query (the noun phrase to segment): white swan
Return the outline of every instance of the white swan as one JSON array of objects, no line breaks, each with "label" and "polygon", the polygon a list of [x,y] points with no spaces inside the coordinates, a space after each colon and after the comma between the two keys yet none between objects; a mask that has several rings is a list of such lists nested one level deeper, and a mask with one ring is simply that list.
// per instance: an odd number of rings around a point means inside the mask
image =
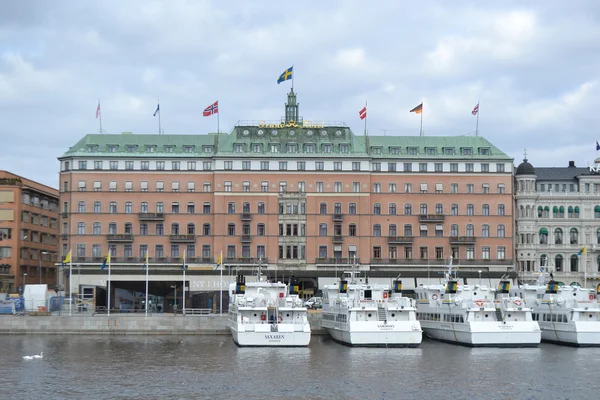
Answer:
[{"label": "white swan", "polygon": [[31,356],[23,356],[22,358],[25,360],[31,360],[34,358]]},{"label": "white swan", "polygon": [[33,355],[32,357],[36,359],[43,359],[43,352],[42,352],[38,355]]}]

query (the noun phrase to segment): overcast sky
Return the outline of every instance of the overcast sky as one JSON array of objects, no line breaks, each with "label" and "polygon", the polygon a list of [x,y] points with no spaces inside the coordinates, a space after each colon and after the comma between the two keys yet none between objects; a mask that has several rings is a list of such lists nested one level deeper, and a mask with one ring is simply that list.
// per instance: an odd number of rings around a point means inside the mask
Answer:
[{"label": "overcast sky", "polygon": [[419,135],[419,116],[407,112],[424,100],[424,130],[426,135],[458,135],[475,133],[474,106],[480,101],[480,133],[520,163],[525,147],[533,166],[566,166],[571,159],[580,167],[594,160],[600,117],[600,0],[482,1],[242,1],[17,1],[0,2],[0,167],[57,188],[59,165],[57,158],[86,133],[98,133],[97,102],[101,98],[103,128],[108,132],[157,133],[157,119],[152,117],[159,97],[164,133],[202,134],[216,130],[216,117],[202,117],[202,109],[219,100],[221,130],[229,132],[238,120],[278,120],[283,114],[283,105],[291,83],[276,84],[277,76],[294,64],[294,83],[303,119],[344,121],[359,135],[364,127],[357,114],[367,99],[369,107],[368,128],[370,135]]}]

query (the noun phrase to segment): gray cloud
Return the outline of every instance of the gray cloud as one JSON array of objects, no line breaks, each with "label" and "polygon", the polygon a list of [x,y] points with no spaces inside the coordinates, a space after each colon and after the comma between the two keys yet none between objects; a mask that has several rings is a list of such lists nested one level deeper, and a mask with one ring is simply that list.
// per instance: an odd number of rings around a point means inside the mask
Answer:
[{"label": "gray cloud", "polygon": [[290,4],[278,2],[156,1],[51,2],[41,1],[2,2],[0,15],[0,167],[57,187],[58,157],[85,134],[98,131],[95,111],[97,99],[102,98],[103,126],[108,132],[156,133],[157,121],[151,116],[160,97],[163,126],[167,133],[205,133],[216,129],[216,120],[200,116],[203,108],[219,99],[222,129],[229,130],[239,120],[280,118],[289,84],[276,85],[278,75],[293,63],[302,116],[308,119],[343,120],[359,134],[363,129],[357,113],[367,99],[369,103],[369,130],[372,134],[417,135],[420,119],[407,111],[423,100],[425,104],[424,125],[427,135],[460,135],[474,132],[475,118],[469,112],[481,100],[480,128],[483,135],[519,161],[526,146],[533,165],[566,165],[569,159],[583,165],[595,157],[597,110],[600,105],[600,3],[594,0],[521,2],[517,1],[462,3],[437,0],[412,4],[394,1],[312,1]]}]

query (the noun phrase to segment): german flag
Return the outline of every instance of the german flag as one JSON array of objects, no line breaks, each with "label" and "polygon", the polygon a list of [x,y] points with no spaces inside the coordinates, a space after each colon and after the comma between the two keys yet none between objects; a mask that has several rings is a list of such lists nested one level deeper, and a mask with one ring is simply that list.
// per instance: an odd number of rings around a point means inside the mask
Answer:
[{"label": "german flag", "polygon": [[422,112],[423,107],[423,103],[422,103],[410,110],[410,112],[413,112],[417,114],[421,114]]}]

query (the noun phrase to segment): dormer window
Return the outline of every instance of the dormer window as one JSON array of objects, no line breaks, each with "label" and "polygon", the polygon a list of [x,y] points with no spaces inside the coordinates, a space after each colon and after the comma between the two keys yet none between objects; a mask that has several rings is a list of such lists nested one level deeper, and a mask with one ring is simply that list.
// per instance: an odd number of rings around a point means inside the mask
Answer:
[{"label": "dormer window", "polygon": [[166,146],[164,147],[165,153],[173,153],[174,151],[174,146]]},{"label": "dormer window", "polygon": [[255,144],[252,144],[252,152],[255,153],[261,153],[262,151],[262,144],[257,143],[253,143]]},{"label": "dormer window", "polygon": [[234,144],[234,152],[237,153],[243,153],[245,149],[243,148],[245,147],[244,144],[241,144],[237,143],[239,144]]},{"label": "dormer window", "polygon": [[491,148],[479,148],[479,154],[482,155],[489,155],[491,154],[490,149]]},{"label": "dormer window", "polygon": [[154,153],[156,150],[156,146],[152,145],[147,145],[145,148],[146,153]]},{"label": "dormer window", "polygon": [[289,143],[287,146],[287,152],[290,153],[296,153],[297,151],[297,144],[295,143]]},{"label": "dormer window", "polygon": [[463,148],[461,148],[462,154],[465,155],[471,155],[473,154],[472,149],[473,148],[467,147]]},{"label": "dormer window", "polygon": [[444,155],[455,155],[455,148],[448,147],[444,147],[443,150]]},{"label": "dormer window", "polygon": [[273,153],[279,153],[279,144],[270,144],[270,152]]},{"label": "dormer window", "polygon": [[426,154],[429,155],[436,155],[437,153],[437,149],[434,147],[426,147]]},{"label": "dormer window", "polygon": [[331,153],[332,151],[332,145],[330,144],[323,144],[322,149],[323,153]]},{"label": "dormer window", "polygon": [[137,148],[137,145],[127,145],[126,147],[126,151],[127,153],[131,153],[136,152]]},{"label": "dormer window", "polygon": [[418,148],[416,147],[408,147],[407,149],[407,153],[410,155],[418,155]]},{"label": "dormer window", "polygon": [[209,154],[213,152],[212,147],[213,146],[203,146],[203,153],[207,153]]},{"label": "dormer window", "polygon": [[389,150],[390,154],[395,155],[399,155],[400,153],[400,148],[398,147],[390,147]]},{"label": "dormer window", "polygon": [[340,153],[349,153],[349,144],[341,144],[339,145]]},{"label": "dormer window", "polygon": [[108,145],[108,152],[110,153],[114,153],[118,151],[118,147],[120,146],[116,145]]},{"label": "dormer window", "polygon": [[98,149],[98,145],[87,145],[87,151],[90,152],[96,152]]},{"label": "dormer window", "polygon": [[308,153],[314,153],[315,151],[315,145],[313,144],[305,144],[305,152]]},{"label": "dormer window", "polygon": [[382,148],[380,147],[373,147],[371,148],[372,154],[376,154],[377,155],[382,154]]},{"label": "dormer window", "polygon": [[194,149],[195,146],[185,146],[183,147],[184,153],[192,153]]}]

